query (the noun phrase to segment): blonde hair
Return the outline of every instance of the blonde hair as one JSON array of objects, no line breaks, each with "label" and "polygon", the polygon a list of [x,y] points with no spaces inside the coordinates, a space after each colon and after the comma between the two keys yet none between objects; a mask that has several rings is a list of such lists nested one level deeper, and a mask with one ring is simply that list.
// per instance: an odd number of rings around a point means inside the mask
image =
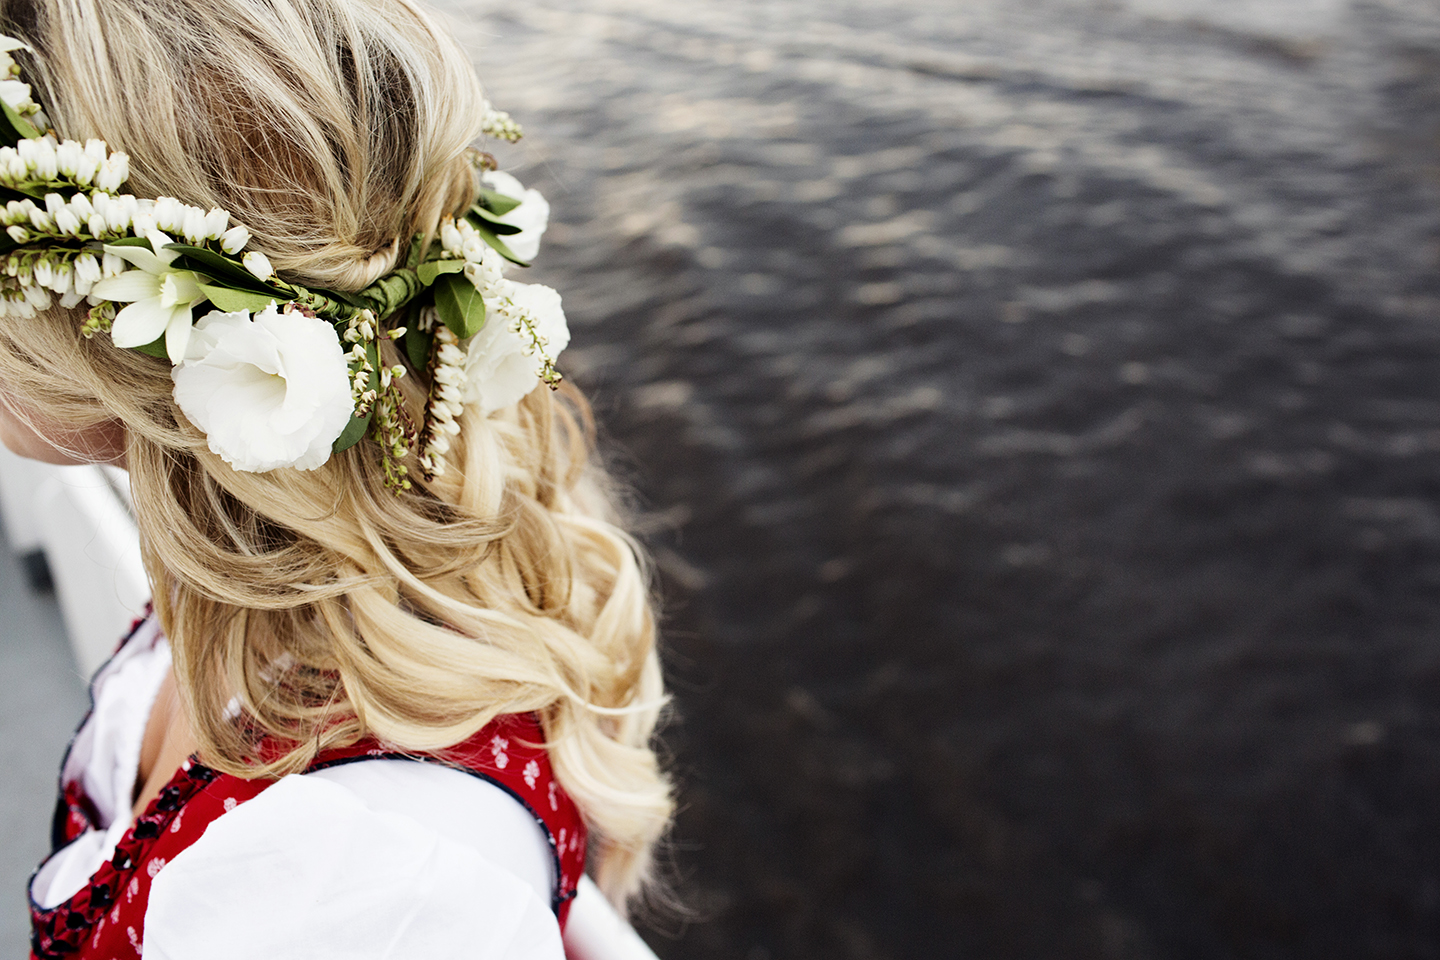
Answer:
[{"label": "blonde hair", "polygon": [[[464,740],[500,713],[538,712],[557,777],[583,810],[595,836],[590,860],[600,886],[617,902],[643,888],[650,874],[651,852],[672,814],[671,789],[650,743],[664,700],[644,554],[618,525],[604,473],[595,463],[589,409],[578,390],[537,390],[518,405],[485,418],[467,406],[443,477],[398,496],[386,489],[375,443],[361,442],[313,472],[240,473],[221,461],[173,403],[169,363],[79,335],[80,314],[56,308],[31,321],[0,321],[0,379],[14,407],[42,411],[53,436],[82,431],[113,419],[123,423],[136,513],[160,619],[173,646],[177,677],[207,764],[248,777],[301,771],[318,750],[369,734],[412,751],[436,750]],[[230,210],[280,271],[294,280],[356,290],[390,268],[395,252],[470,201],[477,185],[465,149],[479,133],[483,99],[470,63],[421,8],[403,0],[0,0],[0,21],[35,50],[24,66],[57,131],[72,139],[99,138],[130,155],[133,192]],[[284,756],[264,764],[253,756],[254,735],[226,718],[236,696],[255,730],[295,744]],[[403,380],[412,416],[424,409],[423,371]]]}]

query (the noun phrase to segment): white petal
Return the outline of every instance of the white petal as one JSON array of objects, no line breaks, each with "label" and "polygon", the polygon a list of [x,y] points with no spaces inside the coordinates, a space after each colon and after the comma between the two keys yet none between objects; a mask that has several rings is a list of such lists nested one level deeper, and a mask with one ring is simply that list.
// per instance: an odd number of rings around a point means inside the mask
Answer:
[{"label": "white petal", "polygon": [[104,252],[121,258],[142,270],[155,275],[161,274],[168,267],[169,261],[163,260],[152,251],[141,246],[123,246],[105,245]]},{"label": "white petal", "polygon": [[156,298],[158,303],[161,286],[161,278],[143,270],[129,270],[115,276],[99,280],[92,288],[91,293],[96,296],[112,302],[132,302]]},{"label": "white petal", "polygon": [[180,362],[184,359],[192,328],[191,309],[187,303],[174,307],[165,331],[166,339],[166,351],[172,364]]},{"label": "white petal", "polygon": [[172,311],[160,305],[158,297],[137,301],[119,311],[112,324],[111,333],[112,340],[117,347],[128,348],[143,346],[153,342],[166,330],[172,315]]},{"label": "white petal", "polygon": [[200,288],[197,275],[187,271],[169,271],[162,277],[160,286],[162,302],[169,306],[184,304],[188,307],[204,298],[203,292]]}]

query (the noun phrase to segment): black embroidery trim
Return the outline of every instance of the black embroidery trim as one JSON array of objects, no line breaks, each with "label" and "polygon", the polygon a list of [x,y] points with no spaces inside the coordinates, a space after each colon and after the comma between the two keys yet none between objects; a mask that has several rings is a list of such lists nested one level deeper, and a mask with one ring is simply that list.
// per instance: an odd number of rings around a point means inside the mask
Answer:
[{"label": "black embroidery trim", "polygon": [[[32,920],[31,948],[34,960],[61,960],[79,952],[85,939],[136,871],[147,840],[161,835],[188,801],[219,775],[210,768],[192,761],[188,769],[180,769],[120,840],[110,861],[99,868],[86,886],[70,898],[52,908],[41,908],[33,896],[33,873],[27,890]],[[41,864],[36,873],[57,854],[58,850]]]},{"label": "black embroidery trim", "polygon": [[[79,735],[91,718],[95,709],[94,686],[96,680],[153,616],[153,604],[147,602],[145,614],[134,621],[117,645],[115,650],[93,674],[87,687],[89,706],[68,742],[62,758],[57,776],[59,795],[58,806],[52,819],[51,834],[52,856],[71,841],[66,836],[66,825],[73,808],[67,804],[65,786],[63,779],[65,769]],[[75,811],[82,815],[92,826],[96,826],[93,810],[80,809]]]}]

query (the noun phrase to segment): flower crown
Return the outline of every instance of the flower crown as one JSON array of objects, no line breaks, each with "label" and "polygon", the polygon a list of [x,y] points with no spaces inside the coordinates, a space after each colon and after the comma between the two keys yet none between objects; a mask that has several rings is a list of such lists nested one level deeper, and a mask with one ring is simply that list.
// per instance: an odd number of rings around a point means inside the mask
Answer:
[{"label": "flower crown", "polygon": [[[9,198],[0,213],[0,317],[29,318],[53,305],[91,307],[80,332],[87,338],[106,331],[115,345],[170,360],[175,400],[187,418],[206,435],[210,449],[238,471],[262,472],[286,466],[311,471],[367,436],[380,445],[387,486],[398,491],[412,487],[405,461],[413,451],[427,481],[441,474],[463,405],[475,402],[484,414],[515,404],[539,385],[559,386],[554,360],[570,339],[559,295],[550,288],[507,279],[510,265],[529,266],[547,224],[549,207],[538,191],[525,189],[487,154],[471,151],[482,187],[465,215],[441,222],[437,244],[416,236],[398,266],[360,291],[344,293],[280,280],[263,252],[249,248],[251,234],[224,210],[192,207],[173,198],[141,199],[120,192],[128,178],[128,158],[98,141],[58,140],[11,55],[26,44],[0,35],[0,198]],[[407,371],[403,364],[383,366],[379,350],[381,339],[395,340],[415,369],[427,371],[431,387],[422,424],[412,423],[396,383]],[[522,136],[518,124],[487,105],[482,132],[513,143]]]}]

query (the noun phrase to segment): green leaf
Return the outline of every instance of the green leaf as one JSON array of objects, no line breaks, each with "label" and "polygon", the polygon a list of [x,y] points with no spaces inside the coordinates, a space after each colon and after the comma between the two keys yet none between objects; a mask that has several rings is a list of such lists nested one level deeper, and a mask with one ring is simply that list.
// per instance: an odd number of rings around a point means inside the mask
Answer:
[{"label": "green leaf", "polygon": [[362,417],[354,416],[347,424],[332,446],[332,453],[339,453],[358,443],[367,434],[373,415],[373,411]]},{"label": "green leaf", "polygon": [[166,346],[166,336],[163,334],[151,343],[132,348],[137,351],[150,356],[168,360],[169,358]]},{"label": "green leaf", "polygon": [[412,325],[407,328],[406,333],[403,338],[403,344],[407,357],[413,370],[423,371],[427,368],[432,345],[433,335],[421,332],[416,326]]},{"label": "green leaf", "polygon": [[436,307],[439,318],[457,337],[464,339],[472,336],[483,327],[486,317],[486,310],[482,296],[466,277],[449,274],[438,279],[434,286]]},{"label": "green leaf", "polygon": [[200,283],[200,289],[217,309],[225,313],[242,312],[258,313],[274,303],[276,298],[270,295]]},{"label": "green leaf", "polygon": [[505,222],[477,203],[470,208],[470,215],[482,221],[495,233],[501,235],[511,235],[521,233],[523,228]]},{"label": "green leaf", "polygon": [[[352,416],[340,435],[332,445],[332,453],[338,453],[358,443],[367,433],[373,417],[373,405],[371,411],[363,416]],[[365,350],[368,367],[371,372],[371,389],[378,389],[379,352],[376,342],[372,341],[365,344]],[[336,334],[340,333],[338,324]]]},{"label": "green leaf", "polygon": [[6,128],[0,138],[6,145],[13,146],[21,139],[33,139],[41,136],[41,132],[32,124],[7,103],[0,99],[0,109],[3,109],[3,123]]},{"label": "green leaf", "polygon": [[320,288],[312,288],[312,292],[319,294],[330,299],[362,310],[368,306],[367,302],[354,292],[342,291]]},{"label": "green leaf", "polygon": [[430,287],[440,275],[457,273],[462,272],[466,261],[455,259],[430,260],[421,264],[417,269],[417,274],[422,284]]},{"label": "green leaf", "polygon": [[472,225],[474,225],[482,239],[509,261],[523,267],[530,267],[530,263],[521,259],[502,241],[492,232],[487,229],[487,224],[471,220]]},{"label": "green leaf", "polygon": [[412,269],[418,266],[422,259],[425,250],[424,235],[417,233],[412,238],[407,254],[405,265]]},{"label": "green leaf", "polygon": [[166,244],[165,249],[176,251],[182,255],[178,260],[186,261],[179,268],[198,272],[236,288],[270,295],[272,299],[289,300],[285,290],[279,286],[261,281],[237,262],[206,248],[180,243]]},{"label": "green leaf", "polygon": [[492,213],[498,216],[503,216],[521,205],[523,201],[487,188],[481,188],[479,202]]}]

